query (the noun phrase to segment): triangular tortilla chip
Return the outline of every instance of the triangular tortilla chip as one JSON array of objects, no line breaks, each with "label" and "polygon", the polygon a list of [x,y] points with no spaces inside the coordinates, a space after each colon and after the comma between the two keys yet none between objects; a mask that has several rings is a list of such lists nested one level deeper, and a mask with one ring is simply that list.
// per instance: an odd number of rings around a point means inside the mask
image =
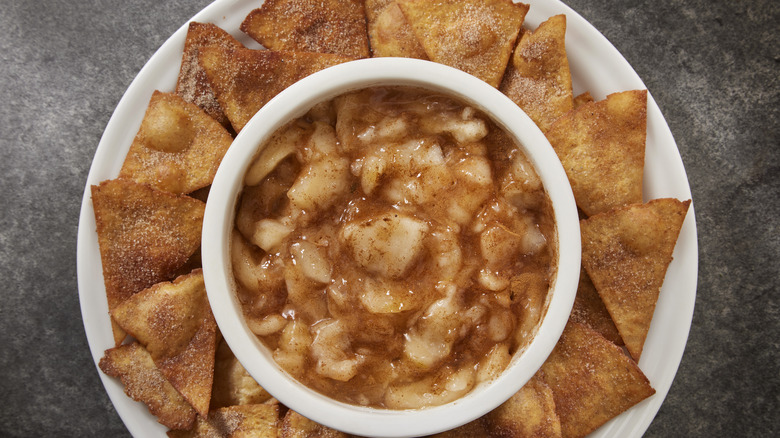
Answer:
[{"label": "triangular tortilla chip", "polygon": [[289,51],[329,53],[358,58],[369,57],[368,37],[366,31],[366,17],[362,0],[266,0],[261,7],[252,11],[241,24],[240,29],[268,49],[279,51]]},{"label": "triangular tortilla chip", "polygon": [[347,438],[348,434],[324,426],[309,419],[290,409],[284,416],[279,431],[279,438]]},{"label": "triangular tortilla chip", "polygon": [[555,348],[541,368],[543,379],[552,390],[556,411],[560,418],[563,437],[584,437],[612,418],[655,393],[648,380],[633,360],[624,354],[621,348],[610,342],[585,325],[573,322],[569,322]]},{"label": "triangular tortilla chip", "polygon": [[618,345],[623,345],[622,339],[612,319],[596,289],[584,268],[581,271],[578,288],[570,318],[573,321],[585,324],[594,329],[607,339]]},{"label": "triangular tortilla chip", "polygon": [[509,0],[397,0],[398,4],[411,26],[414,33],[430,60],[457,68],[473,75],[495,87],[499,86],[529,6],[521,3],[516,4]]},{"label": "triangular tortilla chip", "polygon": [[197,270],[190,274],[179,277],[172,282],[159,283],[132,296],[115,308],[112,314],[115,321],[146,348],[162,373],[202,417],[208,414],[213,379],[216,344],[216,324],[207,299],[202,270]]},{"label": "triangular tortilla chip", "polygon": [[208,23],[190,22],[184,47],[180,71],[175,89],[176,93],[186,101],[195,104],[210,116],[219,122],[227,129],[232,129],[230,123],[215,97],[204,71],[198,61],[199,48],[214,45],[232,48],[243,48],[242,44],[231,35],[214,24]]},{"label": "triangular tortilla chip", "polygon": [[158,189],[178,194],[189,193],[210,185],[224,155],[232,142],[232,137],[225,128],[195,105],[185,101],[177,94],[154,91],[139,130],[134,139],[120,172],[120,178],[131,179],[137,182],[148,184]]},{"label": "triangular tortilla chip", "polygon": [[527,31],[523,33],[517,45],[500,87],[500,90],[520,106],[539,127],[544,132],[548,130],[555,120],[573,109],[573,99],[572,82],[565,47],[566,15],[555,15],[544,22],[533,32]]},{"label": "triangular tortilla chip", "polygon": [[[187,197],[157,190],[150,186],[116,178],[91,187],[98,239],[109,311],[134,294],[159,282],[170,280],[177,272],[200,247],[201,230],[205,207],[203,202]],[[114,335],[117,345],[123,340],[125,335],[119,327],[114,324]]]},{"label": "triangular tortilla chip", "polygon": [[152,414],[156,416],[160,423],[171,429],[188,429],[192,427],[196,417],[196,412],[165,378],[156,366],[149,353],[139,344],[135,342],[106,350],[99,363],[99,367],[105,374],[120,379],[124,386],[125,393],[133,399],[145,403]]},{"label": "triangular tortilla chip", "polygon": [[235,405],[242,405],[263,403],[271,399],[271,395],[255,381],[241,364],[230,349],[227,343],[223,340],[217,347],[214,371],[214,377],[211,402],[211,409],[215,409]]},{"label": "triangular tortilla chip", "polygon": [[373,57],[401,57],[423,59],[428,60],[427,55],[414,34],[412,29],[395,0],[366,0],[365,2],[369,40]]},{"label": "triangular tortilla chip", "polygon": [[645,204],[631,205],[594,216],[581,222],[582,244],[582,264],[587,271],[612,318],[629,352],[635,359],[639,360],[668,266],[672,259],[672,254],[690,202],[666,198],[653,200]]},{"label": "triangular tortilla chip", "polygon": [[589,216],[624,205],[642,202],[642,183],[646,140],[647,90],[632,90],[609,95],[605,100],[582,105],[557,120],[546,134],[561,161],[569,179],[577,205]]},{"label": "triangular tortilla chip", "polygon": [[483,417],[490,432],[489,436],[504,437],[561,437],[561,426],[559,418],[555,410],[555,404],[552,391],[537,373],[515,394],[507,401]]},{"label": "triangular tortilla chip", "polygon": [[280,92],[297,81],[318,71],[334,65],[353,60],[353,58],[330,54],[295,52],[281,52],[268,50],[232,49],[225,49],[217,47],[206,47],[200,50],[200,60],[220,104],[237,132],[241,130],[257,111]]},{"label": "triangular tortilla chip", "polygon": [[254,404],[250,405],[234,406],[223,408],[210,412],[207,418],[198,416],[194,429],[188,431],[174,430],[167,432],[168,438],[279,438],[279,406],[275,404]]}]

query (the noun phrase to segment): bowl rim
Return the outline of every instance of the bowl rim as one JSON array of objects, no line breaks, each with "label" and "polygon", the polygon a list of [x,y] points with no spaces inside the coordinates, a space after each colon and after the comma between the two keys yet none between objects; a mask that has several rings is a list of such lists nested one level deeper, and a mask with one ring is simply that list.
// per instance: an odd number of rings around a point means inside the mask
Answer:
[{"label": "bowl rim", "polygon": [[[565,326],[572,308],[580,273],[580,242],[579,219],[573,195],[565,172],[552,147],[544,135],[523,110],[498,90],[483,81],[460,70],[433,62],[406,58],[368,58],[340,64],[317,72],[295,83],[280,93],[259,110],[238,134],[223,159],[209,192],[202,229],[202,264],[207,293],[215,318],[224,338],[239,361],[259,384],[284,405],[312,420],[332,428],[357,435],[381,437],[407,437],[433,434],[459,426],[480,417],[505,401],[521,388],[537,371],[552,351]],[[451,95],[487,114],[519,143],[536,170],[552,203],[556,226],[558,266],[550,291],[548,306],[534,338],[521,354],[516,354],[501,375],[486,385],[480,385],[461,398],[443,405],[411,410],[375,409],[338,402],[301,384],[285,373],[273,360],[270,353],[249,329],[234,291],[229,248],[237,198],[243,185],[243,178],[253,158],[268,136],[289,121],[303,115],[315,104],[354,90],[383,85],[414,86]]]}]

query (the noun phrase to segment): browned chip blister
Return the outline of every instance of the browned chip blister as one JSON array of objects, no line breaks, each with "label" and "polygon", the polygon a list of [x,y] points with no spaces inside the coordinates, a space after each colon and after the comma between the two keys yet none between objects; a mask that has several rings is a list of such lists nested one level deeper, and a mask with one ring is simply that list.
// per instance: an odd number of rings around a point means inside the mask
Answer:
[{"label": "browned chip blister", "polygon": [[271,395],[256,382],[236,358],[226,342],[222,339],[217,348],[215,362],[211,406],[211,410],[229,406],[265,403],[271,399]]},{"label": "browned chip blister", "polygon": [[623,353],[622,349],[604,338],[588,326],[569,321],[558,343],[542,367],[542,378],[552,391],[556,411],[560,418],[561,428],[563,437],[583,437],[626,410],[655,393],[648,380],[633,360]]},{"label": "browned chip blister", "polygon": [[252,11],[241,24],[240,29],[268,49],[279,51],[315,52],[328,53],[357,58],[365,58],[369,56],[369,48],[366,27],[366,19],[363,1],[359,0],[266,0],[260,7]]},{"label": "browned chip blister", "polygon": [[137,182],[148,184],[158,189],[179,194],[190,193],[211,184],[221,161],[232,142],[232,137],[224,127],[194,104],[186,102],[177,94],[154,91],[139,130],[134,139],[120,171],[120,178],[131,179]]},{"label": "browned chip blister", "polygon": [[198,417],[195,426],[189,431],[173,430],[166,432],[169,438],[213,438],[217,437],[234,438],[279,438],[279,406],[274,404],[252,404],[254,405],[233,406],[217,409],[209,413],[208,417]]},{"label": "browned chip blister", "polygon": [[208,414],[213,379],[216,343],[216,324],[207,299],[202,271],[198,269],[190,274],[178,277],[172,282],[159,283],[132,296],[115,308],[111,313],[115,321],[146,348],[162,373],[202,417]]},{"label": "browned chip blister", "polygon": [[509,0],[397,0],[398,4],[411,26],[414,33],[430,60],[460,69],[481,79],[495,87],[499,86],[529,6],[521,3],[516,4]]},{"label": "browned chip blister", "polygon": [[132,399],[145,403],[152,414],[156,416],[160,423],[171,429],[188,429],[192,427],[196,417],[196,412],[166,379],[159,370],[148,352],[139,344],[134,342],[107,350],[99,363],[100,369],[108,375],[120,379],[124,386],[124,390]]},{"label": "browned chip blister", "polygon": [[537,30],[524,32],[518,43],[499,89],[520,106],[539,127],[544,132],[548,130],[554,121],[573,109],[573,98],[572,83],[565,46],[566,19],[565,15],[556,15],[539,25]]},{"label": "browned chip blister", "polygon": [[350,435],[327,427],[311,420],[292,410],[288,410],[281,422],[279,430],[279,438],[348,438]]},{"label": "browned chip blister", "polygon": [[190,22],[184,47],[180,71],[174,91],[186,101],[195,104],[207,114],[219,122],[227,129],[232,129],[227,118],[215,97],[204,71],[198,61],[199,48],[213,45],[231,48],[243,48],[242,44],[226,31],[211,23]]},{"label": "browned chip blister", "polygon": [[282,52],[269,50],[229,49],[214,47],[205,47],[200,52],[199,58],[217,98],[235,130],[239,132],[258,110],[280,92],[297,81],[318,71],[354,59],[338,55],[304,52]]},{"label": "browned chip blister", "polygon": [[623,345],[623,341],[612,319],[596,289],[584,268],[581,270],[578,288],[570,318],[573,321],[585,324],[589,326],[598,332],[607,339],[618,345]]},{"label": "browned chip blister", "polygon": [[647,90],[633,90],[610,94],[605,100],[584,104],[558,119],[546,133],[547,137],[561,161],[569,179],[577,205],[586,215],[591,216],[620,206],[642,202],[642,184],[646,141],[647,105]]},{"label": "browned chip blister", "polygon": [[651,200],[644,204],[631,205],[594,216],[581,221],[582,245],[582,262],[614,322],[629,352],[637,361],[640,357],[667,269],[672,259],[672,254],[690,202],[667,198]]},{"label": "browned chip blister", "polygon": [[[157,190],[150,186],[116,178],[91,187],[98,239],[109,311],[113,311],[118,305],[134,294],[159,282],[170,280],[199,248],[205,206],[203,202],[187,197]],[[115,341],[118,345],[124,338],[124,332],[114,324]]]},{"label": "browned chip blister", "polygon": [[409,23],[395,0],[366,0],[365,3],[369,40],[373,57],[402,57],[428,60],[427,55],[414,34]]}]

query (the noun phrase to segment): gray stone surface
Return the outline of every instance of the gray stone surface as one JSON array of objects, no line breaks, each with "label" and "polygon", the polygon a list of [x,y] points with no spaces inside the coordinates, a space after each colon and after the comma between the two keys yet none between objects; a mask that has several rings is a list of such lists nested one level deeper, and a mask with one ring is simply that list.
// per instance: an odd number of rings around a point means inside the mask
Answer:
[{"label": "gray stone surface", "polygon": [[[780,8],[775,0],[724,1],[690,0],[568,0],[568,4],[601,30],[637,70],[660,106],[676,138],[691,183],[699,233],[699,279],[695,313],[686,352],[669,395],[647,432],[648,437],[685,436],[777,436],[780,431],[779,286],[780,276],[780,172],[778,122],[780,107]],[[90,355],[80,315],[76,279],[76,234],[80,204],[89,167],[106,122],[127,86],[158,46],[209,0],[41,1],[6,0],[0,8],[0,305],[0,436],[19,437],[46,436],[129,436],[104,391]]]}]

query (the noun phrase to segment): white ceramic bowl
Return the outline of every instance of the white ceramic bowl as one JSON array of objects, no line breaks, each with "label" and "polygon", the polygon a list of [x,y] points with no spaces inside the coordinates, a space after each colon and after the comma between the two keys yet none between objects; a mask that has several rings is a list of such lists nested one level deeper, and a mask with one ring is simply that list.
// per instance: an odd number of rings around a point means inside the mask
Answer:
[{"label": "white ceramic bowl", "polygon": [[[376,58],[355,61],[335,66],[314,74],[294,84],[265,105],[240,132],[223,160],[210,190],[203,226],[202,258],[206,287],[213,312],[222,334],[241,363],[262,386],[282,403],[306,417],[333,428],[357,435],[381,437],[409,437],[436,433],[456,427],[479,417],[501,404],[522,387],[535,373],[553,349],[565,326],[574,301],[580,269],[580,239],[578,215],[568,179],[554,151],[543,134],[521,109],[499,91],[482,81],[457,69],[426,61],[398,58]],[[462,398],[444,405],[414,410],[393,410],[362,407],[335,401],[303,385],[283,371],[274,361],[271,353],[248,328],[236,295],[230,259],[229,245],[238,196],[243,186],[243,178],[258,149],[271,134],[287,122],[304,114],[315,104],[354,90],[383,85],[416,86],[454,96],[484,112],[517,140],[534,166],[552,202],[557,230],[558,269],[549,293],[547,310],[532,342],[514,356],[506,370],[495,380],[478,386]]]}]

